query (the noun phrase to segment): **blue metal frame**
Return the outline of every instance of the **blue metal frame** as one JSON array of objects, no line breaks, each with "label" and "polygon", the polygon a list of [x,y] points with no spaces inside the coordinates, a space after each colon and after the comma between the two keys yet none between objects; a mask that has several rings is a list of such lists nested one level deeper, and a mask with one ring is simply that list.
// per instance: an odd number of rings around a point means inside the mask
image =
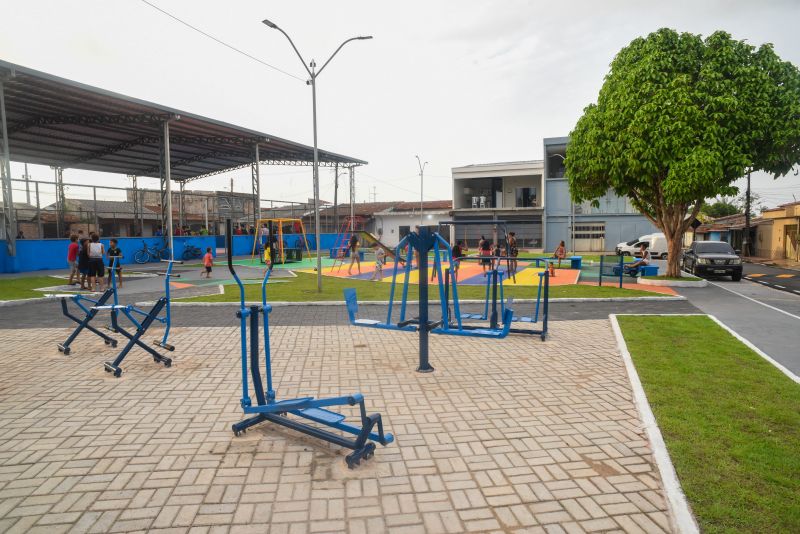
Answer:
[{"label": "blue metal frame", "polygon": [[617,261],[610,263],[606,259],[611,257],[600,255],[600,268],[598,278],[598,285],[602,286],[603,276],[618,278],[619,287],[622,288],[624,271],[624,256],[617,256]]},{"label": "blue metal frame", "polygon": [[[386,322],[357,318],[358,306],[356,290],[352,288],[344,289],[344,295],[350,322],[353,326],[357,326],[396,330],[415,331],[419,332],[419,359],[418,372],[430,372],[434,370],[429,361],[428,333],[472,337],[488,337],[497,339],[506,337],[511,330],[510,325],[513,312],[510,308],[505,308],[502,314],[503,328],[498,328],[496,308],[494,311],[492,327],[463,325],[458,298],[458,287],[454,277],[452,287],[456,323],[451,323],[449,309],[449,274],[454,264],[451,247],[443,237],[429,228],[423,226],[403,239],[397,246],[396,258],[402,246],[408,245],[403,292],[401,304],[400,321],[396,324],[391,323],[394,301],[394,297],[398,267],[396,263],[394,268]],[[412,319],[405,319],[411,259],[415,249],[419,254],[419,316]],[[430,249],[434,251],[434,268],[438,283],[441,314],[441,319],[437,321],[429,321],[428,253]],[[497,299],[497,271],[494,270],[494,298],[495,304]],[[442,255],[445,250],[449,268],[443,270]]]},{"label": "blue metal frame", "polygon": [[[395,441],[393,435],[384,431],[381,414],[367,414],[363,395],[356,393],[352,395],[323,399],[308,397],[276,401],[276,393],[273,388],[268,316],[272,309],[267,303],[267,285],[272,269],[267,270],[262,281],[262,305],[245,306],[244,287],[234,268],[232,260],[232,220],[226,219],[226,238],[228,267],[240,290],[240,306],[237,316],[240,320],[242,395],[240,402],[243,412],[252,416],[231,426],[234,433],[238,437],[248,428],[261,422],[268,421],[352,450],[345,458],[348,467],[352,468],[373,456],[376,446],[374,441],[385,446]],[[325,409],[334,406],[359,406],[360,424],[345,423],[345,415]],[[263,316],[266,392],[262,382],[260,368],[259,313]],[[355,439],[289,417],[289,414],[344,433],[354,435]],[[252,402],[248,380],[248,363],[256,405]],[[248,318],[250,328],[248,349]]]},{"label": "blue metal frame", "polygon": [[[71,354],[71,344],[85,328],[102,339],[106,345],[117,347],[117,341],[93,327],[90,323],[96,316],[100,308],[112,297],[114,305],[118,305],[118,296],[116,284],[116,277],[112,276],[112,283],[97,300],[80,294],[76,294],[68,297],[61,297],[61,306],[63,315],[79,324],[65,341],[57,345],[58,350],[66,355]],[[82,319],[77,317],[70,313],[67,304],[68,300],[72,301],[85,315]],[[111,323],[107,328],[115,334],[118,330],[116,309],[112,309],[110,316]],[[117,265],[118,257],[112,257],[112,274],[115,270]],[[91,303],[90,307],[84,306],[83,301]]]},{"label": "blue metal frame", "polygon": [[165,275],[165,297],[166,301],[165,306],[165,316],[155,318],[159,322],[166,325],[164,334],[162,339],[154,341],[153,344],[170,351],[174,351],[175,347],[171,344],[167,343],[171,327],[171,309],[170,286],[170,281],[171,277],[180,277],[180,274],[173,274],[172,269],[175,264],[183,264],[183,261],[173,260],[161,260],[161,262],[169,263],[164,273],[159,273]]}]

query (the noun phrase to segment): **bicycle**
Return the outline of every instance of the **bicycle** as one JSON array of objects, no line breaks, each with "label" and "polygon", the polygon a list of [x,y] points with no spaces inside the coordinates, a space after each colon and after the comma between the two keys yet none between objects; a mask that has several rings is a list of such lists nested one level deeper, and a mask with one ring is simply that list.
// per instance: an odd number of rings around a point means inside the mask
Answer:
[{"label": "bicycle", "polygon": [[144,264],[149,262],[158,261],[162,259],[170,260],[170,252],[169,248],[165,247],[159,249],[155,246],[151,247],[148,246],[146,241],[143,240],[143,248],[137,251],[134,255],[134,261],[138,264]]},{"label": "bicycle", "polygon": [[187,261],[193,259],[200,258],[204,255],[200,248],[186,242],[184,250],[182,254],[182,260]]}]

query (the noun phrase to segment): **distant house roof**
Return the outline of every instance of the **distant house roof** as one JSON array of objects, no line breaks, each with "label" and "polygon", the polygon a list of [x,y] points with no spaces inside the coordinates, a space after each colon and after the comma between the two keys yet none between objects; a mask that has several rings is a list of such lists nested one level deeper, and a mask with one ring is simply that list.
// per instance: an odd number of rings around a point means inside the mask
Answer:
[{"label": "distant house roof", "polygon": [[[746,224],[745,214],[741,213],[727,216],[716,218],[703,224],[696,229],[696,232],[702,234],[710,232],[722,231],[739,230],[745,228]],[[757,217],[752,217],[749,225],[754,226],[764,223],[764,219]]]},{"label": "distant house roof", "polygon": [[[37,207],[27,203],[21,202],[13,202],[12,204],[14,209],[16,212],[16,218],[21,219],[29,220],[35,218],[37,211]],[[2,210],[4,205],[2,201],[0,201],[0,210]]]},{"label": "distant house roof", "polygon": [[[355,215],[363,217],[370,217],[378,213],[385,214],[389,214],[399,212],[418,212],[420,208],[420,202],[394,201],[388,202],[378,202],[356,203],[354,207]],[[423,210],[428,211],[448,211],[452,209],[452,200],[436,200],[434,201],[426,201],[422,203]],[[349,204],[341,204],[337,207],[339,216],[349,215]],[[333,215],[333,206],[327,206],[320,212],[326,215]]]},{"label": "distant house roof", "polygon": [[[96,200],[97,216],[101,218],[112,218],[117,217],[127,219],[133,218],[134,214],[134,204],[130,201],[120,201]],[[90,213],[94,213],[95,207],[95,201],[91,199],[80,199],[68,198],[66,200],[68,212],[77,210]],[[160,213],[153,210],[145,206],[141,206],[142,219],[154,220],[160,218]],[[52,204],[43,209],[50,212],[56,211],[56,205]]]},{"label": "distant house roof", "polygon": [[[422,210],[450,210],[453,208],[453,204],[452,200],[435,200],[433,201],[426,201],[422,202]],[[420,209],[420,202],[399,202],[390,210],[395,212],[406,211],[416,211]]]}]

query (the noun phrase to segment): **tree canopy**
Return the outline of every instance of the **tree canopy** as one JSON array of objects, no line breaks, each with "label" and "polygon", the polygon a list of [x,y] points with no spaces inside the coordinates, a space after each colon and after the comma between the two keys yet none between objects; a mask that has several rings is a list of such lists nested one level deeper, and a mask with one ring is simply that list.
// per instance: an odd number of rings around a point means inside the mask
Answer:
[{"label": "tree canopy", "polygon": [[[565,163],[574,202],[598,199],[610,189],[619,195],[629,196],[634,206],[662,230],[670,243],[679,241],[706,198],[737,194],[733,182],[750,171],[763,170],[777,177],[790,171],[800,160],[800,72],[793,64],[781,60],[768,43],[756,48],[721,31],[706,37],[662,28],[644,38],[635,39],[615,56],[595,104],[588,105],[571,134]],[[670,271],[677,273],[679,245],[670,245]]]}]

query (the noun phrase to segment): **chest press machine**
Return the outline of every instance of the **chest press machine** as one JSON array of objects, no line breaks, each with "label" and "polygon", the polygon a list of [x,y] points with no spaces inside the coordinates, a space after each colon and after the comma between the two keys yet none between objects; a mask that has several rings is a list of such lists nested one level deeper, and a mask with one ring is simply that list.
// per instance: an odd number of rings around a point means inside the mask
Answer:
[{"label": "chest press machine", "polygon": [[[363,461],[373,457],[376,446],[373,441],[385,446],[395,441],[393,435],[384,431],[381,414],[367,414],[363,395],[359,393],[331,398],[304,397],[277,401],[273,387],[268,315],[273,309],[267,302],[266,287],[272,270],[268,268],[261,283],[262,305],[245,306],[244,287],[234,268],[232,258],[232,220],[226,219],[226,243],[228,268],[240,289],[240,308],[236,315],[240,323],[242,388],[241,406],[244,413],[250,417],[232,425],[234,435],[239,436],[252,426],[265,421],[274,423],[354,451],[345,457],[347,467],[353,468]],[[352,406],[359,405],[360,424],[345,422],[346,416],[327,409],[336,406]],[[261,375],[259,328],[259,315],[263,319],[265,391]],[[256,404],[252,402],[248,380],[248,371],[250,376]],[[250,331],[248,340],[248,321]],[[347,434],[355,435],[350,439]]]}]

